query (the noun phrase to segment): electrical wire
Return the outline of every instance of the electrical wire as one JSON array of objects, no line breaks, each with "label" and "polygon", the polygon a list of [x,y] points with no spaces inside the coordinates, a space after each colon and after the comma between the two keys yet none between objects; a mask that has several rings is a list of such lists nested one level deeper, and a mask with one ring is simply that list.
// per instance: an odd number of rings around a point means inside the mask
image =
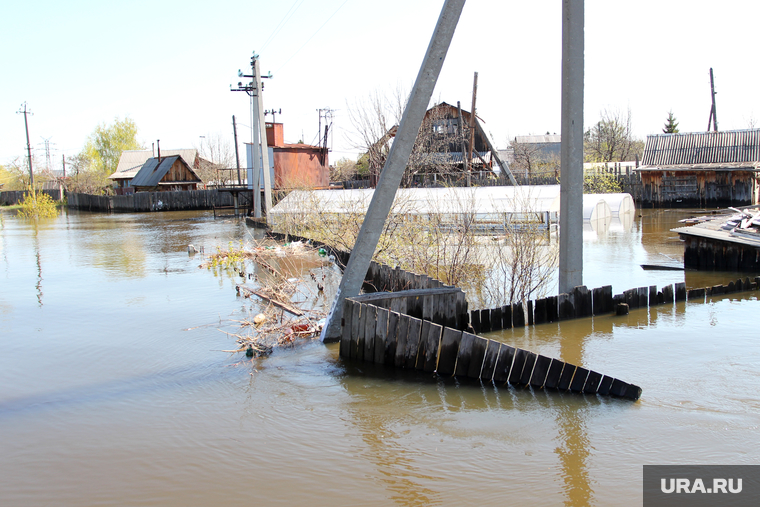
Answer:
[{"label": "electrical wire", "polygon": [[279,71],[283,68],[309,43],[341,9],[349,0],[345,0],[330,16],[306,41],[300,48],[293,53],[275,72],[276,75]]},{"label": "electrical wire", "polygon": [[282,29],[285,25],[292,17],[305,0],[296,0],[287,12],[283,18],[275,28],[270,36],[266,40],[262,46],[259,50],[261,53]]}]

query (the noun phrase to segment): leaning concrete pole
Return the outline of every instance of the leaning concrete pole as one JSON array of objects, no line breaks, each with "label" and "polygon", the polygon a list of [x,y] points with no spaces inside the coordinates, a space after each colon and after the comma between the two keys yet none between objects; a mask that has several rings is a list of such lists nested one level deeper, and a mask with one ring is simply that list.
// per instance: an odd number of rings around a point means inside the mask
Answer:
[{"label": "leaning concrete pole", "polygon": [[561,157],[559,293],[568,293],[575,287],[583,284],[583,250],[582,246],[583,228],[583,126],[584,58],[584,0],[562,0],[562,89],[561,118]]},{"label": "leaning concrete pole", "polygon": [[443,7],[414,86],[401,120],[398,131],[382,172],[343,276],[334,301],[321,335],[322,341],[335,341],[340,339],[344,300],[359,294],[366,274],[401,180],[450,44],[464,4],[466,0],[446,0]]}]

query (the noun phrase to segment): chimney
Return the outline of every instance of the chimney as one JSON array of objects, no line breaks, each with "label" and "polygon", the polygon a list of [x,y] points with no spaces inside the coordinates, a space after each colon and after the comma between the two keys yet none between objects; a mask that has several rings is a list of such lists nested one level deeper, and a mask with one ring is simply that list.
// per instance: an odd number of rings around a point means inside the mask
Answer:
[{"label": "chimney", "polygon": [[157,153],[158,163],[156,167],[158,167],[158,164],[160,164],[161,160],[160,144],[160,140],[157,140],[156,144],[157,146]]}]

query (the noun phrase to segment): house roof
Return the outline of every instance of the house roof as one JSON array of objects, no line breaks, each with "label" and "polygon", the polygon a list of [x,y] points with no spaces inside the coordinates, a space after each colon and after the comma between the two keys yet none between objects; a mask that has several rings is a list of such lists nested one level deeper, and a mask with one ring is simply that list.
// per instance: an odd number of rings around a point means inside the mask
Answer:
[{"label": "house roof", "polygon": [[[117,168],[115,172],[109,176],[109,179],[132,179],[139,171],[148,159],[152,158],[153,154],[152,150],[125,150],[121,154]],[[180,155],[184,160],[190,164],[194,164],[197,156],[197,150],[193,149],[180,149],[176,150],[161,150],[162,156],[167,156]]]},{"label": "house roof", "polygon": [[153,157],[148,159],[132,180],[132,187],[157,187],[163,178],[169,171],[177,160],[180,160],[196,178],[199,183],[201,180],[194,171],[180,155],[173,155],[175,156],[163,157],[160,159]]},{"label": "house roof", "polygon": [[642,160],[643,165],[639,170],[656,170],[665,167],[672,170],[715,169],[719,168],[729,170],[754,169],[760,166],[760,129],[707,132],[649,135],[647,139]]}]

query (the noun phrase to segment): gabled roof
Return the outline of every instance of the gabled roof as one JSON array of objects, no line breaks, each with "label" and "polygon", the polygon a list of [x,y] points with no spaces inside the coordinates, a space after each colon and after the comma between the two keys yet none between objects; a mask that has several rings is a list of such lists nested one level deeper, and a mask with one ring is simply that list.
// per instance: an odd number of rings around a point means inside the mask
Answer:
[{"label": "gabled roof", "polygon": [[[125,150],[121,154],[117,168],[115,172],[109,176],[109,179],[132,179],[142,167],[148,159],[152,158],[153,154],[152,150]],[[193,149],[180,149],[176,150],[161,150],[161,157],[166,156],[180,155],[188,164],[194,164],[197,156],[197,150]]]},{"label": "gabled roof", "polygon": [[664,167],[672,167],[684,169],[713,169],[718,167],[729,169],[756,168],[760,160],[760,129],[707,132],[649,135],[647,139],[642,160],[642,170],[651,170]]},{"label": "gabled roof", "polygon": [[201,180],[194,171],[180,155],[174,155],[174,156],[158,158],[149,158],[134,177],[131,183],[132,187],[157,187],[163,178],[169,171],[177,160],[180,160],[197,179],[199,183]]}]

